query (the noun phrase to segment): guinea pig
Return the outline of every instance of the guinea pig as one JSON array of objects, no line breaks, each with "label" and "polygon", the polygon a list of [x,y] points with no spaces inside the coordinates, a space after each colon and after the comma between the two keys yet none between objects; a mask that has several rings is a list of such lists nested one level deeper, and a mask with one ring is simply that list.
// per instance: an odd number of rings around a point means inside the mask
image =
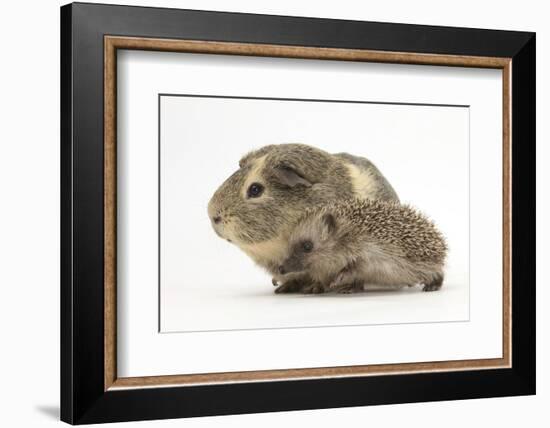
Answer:
[{"label": "guinea pig", "polygon": [[[345,153],[333,154],[311,146],[300,144],[280,144],[264,146],[243,156],[239,163],[240,168],[229,177],[215,192],[208,204],[208,213],[213,228],[217,235],[236,245],[269,273],[275,275],[284,255],[288,238],[293,226],[306,209],[318,206],[328,202],[356,197],[394,201],[399,201],[393,188],[372,162],[366,159]],[[278,288],[276,292],[298,291],[307,280],[288,282]]]}]

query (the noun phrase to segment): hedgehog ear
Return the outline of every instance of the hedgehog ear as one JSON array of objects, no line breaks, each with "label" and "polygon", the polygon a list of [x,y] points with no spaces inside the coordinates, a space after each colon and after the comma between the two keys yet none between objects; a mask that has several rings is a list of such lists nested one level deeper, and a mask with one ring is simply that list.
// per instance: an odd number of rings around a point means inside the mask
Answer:
[{"label": "hedgehog ear", "polygon": [[336,221],[333,215],[329,213],[323,215],[322,220],[323,226],[325,231],[329,236],[335,232],[336,228],[337,228]]},{"label": "hedgehog ear", "polygon": [[299,172],[293,167],[287,164],[279,164],[274,168],[275,172],[275,176],[278,181],[282,184],[289,187],[294,187],[300,185],[307,187],[311,187],[312,183],[308,180]]}]

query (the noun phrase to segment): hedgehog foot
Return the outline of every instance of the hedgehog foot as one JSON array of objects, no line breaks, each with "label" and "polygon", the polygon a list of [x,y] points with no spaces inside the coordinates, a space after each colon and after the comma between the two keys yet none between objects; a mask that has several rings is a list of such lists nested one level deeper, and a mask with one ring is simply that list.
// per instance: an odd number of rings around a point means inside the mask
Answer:
[{"label": "hedgehog foot", "polygon": [[312,283],[303,288],[302,291],[305,294],[321,294],[325,292],[324,288],[321,284],[317,283]]},{"label": "hedgehog foot", "polygon": [[278,281],[276,284],[274,283],[277,281],[272,281],[273,285],[277,285],[278,285],[277,288],[273,291],[277,294],[280,294],[298,292],[302,290],[304,284],[302,282],[294,280],[290,280],[279,285]]},{"label": "hedgehog foot", "polygon": [[346,289],[352,287],[355,282],[354,279],[354,271],[352,266],[347,266],[340,271],[330,283],[328,286],[329,289],[335,291],[340,292],[341,289]]},{"label": "hedgehog foot", "polygon": [[442,285],[443,281],[443,274],[437,274],[433,280],[429,283],[425,284],[423,288],[423,291],[428,292],[432,291],[436,291],[440,289]]},{"label": "hedgehog foot", "polygon": [[353,282],[351,283],[342,285],[341,287],[336,290],[337,293],[344,294],[350,294],[359,292],[364,291],[364,287],[362,283],[360,282]]},{"label": "hedgehog foot", "polygon": [[279,294],[286,293],[307,292],[314,284],[311,279],[306,276],[299,276],[301,277],[284,280],[287,278],[278,279],[274,278],[272,281],[273,285],[276,286],[275,293]]}]

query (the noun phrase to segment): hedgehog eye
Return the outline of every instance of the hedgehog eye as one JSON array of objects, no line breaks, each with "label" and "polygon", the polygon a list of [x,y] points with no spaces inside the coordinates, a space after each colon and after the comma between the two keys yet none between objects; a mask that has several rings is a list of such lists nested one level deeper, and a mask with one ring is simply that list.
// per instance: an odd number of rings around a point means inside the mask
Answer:
[{"label": "hedgehog eye", "polygon": [[249,187],[247,191],[247,196],[250,198],[255,198],[259,197],[263,193],[264,187],[262,184],[258,183],[252,183]]},{"label": "hedgehog eye", "polygon": [[310,241],[305,241],[302,243],[302,247],[303,251],[307,253],[312,251],[313,249],[313,243]]}]

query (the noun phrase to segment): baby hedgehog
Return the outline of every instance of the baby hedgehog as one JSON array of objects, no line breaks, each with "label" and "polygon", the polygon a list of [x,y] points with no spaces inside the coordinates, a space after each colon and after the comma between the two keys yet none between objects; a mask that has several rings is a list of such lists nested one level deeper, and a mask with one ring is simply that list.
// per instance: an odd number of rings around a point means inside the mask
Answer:
[{"label": "baby hedgehog", "polygon": [[286,255],[279,267],[279,275],[274,279],[274,283],[283,283],[299,273],[307,272],[315,282],[307,291],[317,293],[326,291],[351,292],[362,290],[367,283],[388,286],[424,284],[423,291],[439,290],[443,281],[443,270],[447,249],[445,239],[430,220],[411,207],[394,202],[386,202],[378,200],[353,199],[333,203],[306,211],[291,233]]}]

